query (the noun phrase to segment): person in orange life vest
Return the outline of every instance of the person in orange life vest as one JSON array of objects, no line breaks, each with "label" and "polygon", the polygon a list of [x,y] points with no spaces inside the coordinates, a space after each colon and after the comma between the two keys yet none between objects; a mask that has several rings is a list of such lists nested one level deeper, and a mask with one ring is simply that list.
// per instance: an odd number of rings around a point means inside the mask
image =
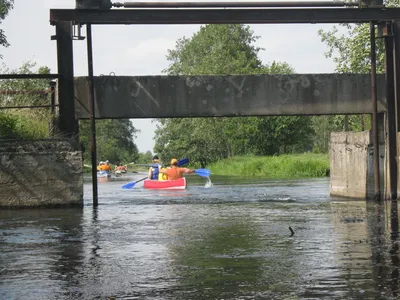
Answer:
[{"label": "person in orange life vest", "polygon": [[110,171],[108,172],[112,171],[110,164],[109,166],[109,162],[107,159],[106,162],[104,166],[103,167],[104,172],[105,171]]},{"label": "person in orange life vest", "polygon": [[175,180],[183,177],[183,174],[189,174],[194,173],[194,170],[188,168],[184,168],[178,167],[178,160],[174,158],[171,161],[171,168],[165,169],[160,169],[159,173],[160,172],[167,175],[168,176],[168,180]]},{"label": "person in orange life vest", "polygon": [[100,161],[98,166],[97,167],[97,171],[102,171],[103,165],[104,163],[101,161]]}]

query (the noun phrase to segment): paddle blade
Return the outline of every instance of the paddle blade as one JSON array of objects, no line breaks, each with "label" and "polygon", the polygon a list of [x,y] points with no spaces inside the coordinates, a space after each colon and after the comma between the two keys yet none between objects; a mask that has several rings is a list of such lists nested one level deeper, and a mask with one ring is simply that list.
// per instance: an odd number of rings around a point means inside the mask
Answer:
[{"label": "paddle blade", "polygon": [[210,170],[206,169],[197,169],[196,168],[195,173],[198,175],[202,177],[209,177],[210,175]]},{"label": "paddle blade", "polygon": [[130,189],[134,187],[136,183],[137,182],[132,182],[128,183],[122,186],[123,189]]},{"label": "paddle blade", "polygon": [[178,162],[178,166],[181,166],[189,163],[189,158],[185,158],[179,161]]},{"label": "paddle blade", "polygon": [[134,182],[131,182],[126,184],[121,187],[124,189],[129,189],[134,187],[136,183],[140,182],[148,178],[149,177],[145,177],[141,179]]}]

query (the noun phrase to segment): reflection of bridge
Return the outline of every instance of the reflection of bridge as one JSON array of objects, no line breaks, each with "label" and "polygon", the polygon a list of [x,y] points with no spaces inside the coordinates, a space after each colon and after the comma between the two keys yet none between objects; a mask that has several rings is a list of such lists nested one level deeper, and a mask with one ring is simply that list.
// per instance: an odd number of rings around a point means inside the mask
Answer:
[{"label": "reflection of bridge", "polygon": [[[383,8],[382,0],[363,0],[355,3],[335,2],[289,2],[179,3],[137,3],[129,2],[112,4],[110,0],[76,0],[77,9],[51,9],[49,22],[56,27],[56,35],[51,37],[57,41],[58,69],[57,99],[59,107],[58,130],[73,139],[78,133],[77,118],[91,118],[94,129],[94,118],[144,118],[167,117],[299,115],[372,113],[373,119],[372,140],[362,137],[373,151],[373,172],[365,171],[362,177],[372,175],[375,197],[380,198],[382,182],[387,181],[390,188],[390,198],[397,199],[397,134],[400,120],[397,116],[399,109],[400,73],[400,8]],[[92,42],[91,26],[99,24],[226,24],[231,23],[259,24],[284,23],[370,23],[371,41],[371,75],[341,75],[325,74],[226,76],[177,77],[171,76],[135,77],[93,76]],[[88,77],[74,79],[73,60],[73,38],[83,39],[80,33],[81,25],[86,25],[86,35],[88,50]],[[386,49],[386,76],[376,76],[375,28],[378,24],[379,35],[384,38]],[[388,172],[379,172],[380,164],[378,146],[379,138],[388,145],[383,148],[386,157]],[[335,164],[330,173],[338,178],[346,175],[347,160],[353,163],[355,158],[347,155],[338,158],[344,167],[335,173]],[[92,165],[96,164],[95,137],[92,133]],[[369,155],[367,151],[356,157],[367,165]],[[97,205],[97,183],[93,184],[94,205]],[[345,182],[344,186],[351,190],[353,183]],[[110,9],[113,5],[124,9]]]}]

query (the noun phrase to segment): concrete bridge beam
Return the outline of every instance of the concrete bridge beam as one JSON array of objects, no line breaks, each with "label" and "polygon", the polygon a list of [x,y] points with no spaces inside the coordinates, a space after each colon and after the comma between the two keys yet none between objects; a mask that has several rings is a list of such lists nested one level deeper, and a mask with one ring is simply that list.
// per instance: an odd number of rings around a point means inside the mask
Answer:
[{"label": "concrete bridge beam", "polygon": [[[372,113],[371,86],[369,74],[295,74],[293,75],[253,75],[219,76],[102,76],[94,78],[96,118],[100,119],[113,118],[163,118],[186,117],[239,116],[316,115],[343,114],[359,114]],[[87,77],[76,77],[75,82],[76,116],[79,120],[89,118],[89,87]],[[386,112],[385,75],[377,75],[378,97],[378,112]]]}]

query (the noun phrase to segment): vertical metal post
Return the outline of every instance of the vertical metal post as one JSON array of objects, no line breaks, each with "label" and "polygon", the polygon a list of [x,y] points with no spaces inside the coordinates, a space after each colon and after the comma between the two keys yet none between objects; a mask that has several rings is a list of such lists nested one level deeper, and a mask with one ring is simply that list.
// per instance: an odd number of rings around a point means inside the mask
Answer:
[{"label": "vertical metal post", "polygon": [[365,131],[365,126],[366,128],[365,123],[365,114],[362,114],[361,119],[361,131]]},{"label": "vertical metal post", "polygon": [[54,81],[50,81],[50,93],[51,105],[51,119],[49,122],[49,130],[50,136],[54,136],[57,131],[56,128],[57,123],[56,120],[56,98],[55,94],[56,84],[58,84]]},{"label": "vertical metal post", "polygon": [[93,203],[93,207],[98,207],[98,197],[97,174],[97,159],[96,138],[95,115],[95,99],[94,95],[93,72],[93,64],[92,41],[92,37],[91,24],[86,24],[87,36],[87,45],[88,67],[89,95],[90,99],[89,112],[90,116],[91,130],[91,152],[92,174],[92,181]]},{"label": "vertical metal post", "polygon": [[72,22],[60,21],[55,23],[56,29],[57,51],[57,61],[59,78],[58,83],[59,120],[58,121],[59,130],[64,136],[75,139],[78,137],[78,131],[79,129],[77,120],[75,118],[75,106],[74,83],[73,56]]},{"label": "vertical metal post", "polygon": [[381,200],[380,185],[379,158],[379,151],[378,128],[378,123],[377,100],[376,75],[376,52],[375,29],[375,24],[372,22],[370,22],[370,32],[371,54],[370,52],[371,60],[371,85],[372,107],[372,125],[373,135],[374,157],[374,185],[375,193],[374,198],[377,202]]},{"label": "vertical metal post", "polygon": [[396,20],[397,21],[393,21],[394,41],[394,51],[393,49],[394,57],[394,79],[395,101],[397,122],[397,126],[396,131],[398,132],[400,129],[400,21]]},{"label": "vertical metal post", "polygon": [[51,113],[54,118],[55,112],[55,90],[56,82],[52,81],[50,83],[51,99]]},{"label": "vertical metal post", "polygon": [[394,57],[393,53],[394,45],[393,46],[394,41],[393,36],[389,33],[390,34],[384,37],[385,45],[385,65],[386,87],[387,111],[387,118],[388,140],[388,161],[389,165],[390,187],[390,191],[391,199],[393,200],[397,199],[397,163],[396,158],[397,154],[396,129],[396,112],[395,101],[394,78]]}]

